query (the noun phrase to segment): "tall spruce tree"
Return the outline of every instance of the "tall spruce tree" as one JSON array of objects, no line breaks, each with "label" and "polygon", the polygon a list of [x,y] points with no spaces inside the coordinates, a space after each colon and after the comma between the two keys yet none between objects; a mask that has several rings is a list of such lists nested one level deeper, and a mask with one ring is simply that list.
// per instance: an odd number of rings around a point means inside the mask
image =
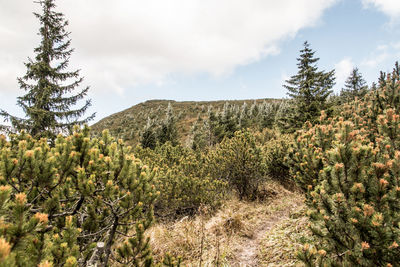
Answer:
[{"label": "tall spruce tree", "polygon": [[356,97],[359,98],[363,97],[367,92],[368,90],[368,86],[366,85],[366,81],[363,79],[361,74],[358,69],[359,68],[354,68],[351,73],[350,75],[345,82],[345,86],[341,91],[340,95],[343,100],[347,102],[354,100]]},{"label": "tall spruce tree", "polygon": [[94,118],[95,113],[86,118],[80,119],[91,104],[91,100],[86,100],[85,104],[81,107],[76,109],[71,108],[77,104],[77,102],[85,97],[90,87],[86,87],[77,93],[73,93],[82,82],[83,78],[79,74],[79,70],[73,71],[68,71],[69,60],[71,55],[74,50],[70,48],[71,40],[69,37],[69,32],[65,29],[68,23],[63,14],[55,11],[55,0],[43,0],[38,2],[42,8],[42,14],[34,13],[40,23],[39,35],[41,36],[41,41],[39,46],[34,49],[36,55],[34,59],[28,58],[28,62],[25,64],[27,71],[25,75],[18,79],[19,86],[27,92],[24,96],[18,97],[17,104],[22,108],[25,113],[25,118],[19,118],[10,114],[3,110],[0,113],[6,120],[10,121],[14,130],[25,130],[35,137],[46,137],[53,139],[59,133],[71,129],[74,124],[83,124]]},{"label": "tall spruce tree", "polygon": [[301,127],[305,121],[309,121],[313,122],[319,115],[321,110],[327,109],[326,101],[328,97],[332,92],[332,88],[335,83],[334,70],[328,72],[322,71],[318,71],[316,64],[319,59],[314,57],[315,52],[311,50],[308,41],[304,42],[304,48],[299,52],[301,53],[299,58],[297,58],[298,73],[287,80],[284,86],[288,91],[288,95],[294,100],[295,106],[294,104],[295,109],[291,116],[290,121],[292,127],[297,128]]}]

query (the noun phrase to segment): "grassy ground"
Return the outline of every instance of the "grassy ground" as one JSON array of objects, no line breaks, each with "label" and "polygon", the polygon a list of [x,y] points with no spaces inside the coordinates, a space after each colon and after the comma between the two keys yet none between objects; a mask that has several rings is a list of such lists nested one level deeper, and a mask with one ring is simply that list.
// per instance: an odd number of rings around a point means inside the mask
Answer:
[{"label": "grassy ground", "polygon": [[307,229],[308,219],[300,213],[294,213],[291,217],[284,220],[277,224],[264,234],[264,237],[261,241],[259,248],[259,252],[260,266],[294,266],[298,265],[302,266],[295,257],[297,250],[301,248],[303,243],[312,243],[310,233]]},{"label": "grassy ground", "polygon": [[160,260],[167,251],[174,256],[182,255],[184,266],[235,266],[293,266],[297,264],[296,251],[307,238],[309,234],[306,227],[307,221],[303,213],[304,208],[302,195],[291,192],[276,183],[269,183],[267,187],[269,196],[265,201],[245,202],[234,199],[227,201],[219,211],[213,215],[207,214],[207,210],[203,210],[201,215],[191,218],[186,217],[177,222],[157,224],[150,229],[149,233],[155,258]]}]

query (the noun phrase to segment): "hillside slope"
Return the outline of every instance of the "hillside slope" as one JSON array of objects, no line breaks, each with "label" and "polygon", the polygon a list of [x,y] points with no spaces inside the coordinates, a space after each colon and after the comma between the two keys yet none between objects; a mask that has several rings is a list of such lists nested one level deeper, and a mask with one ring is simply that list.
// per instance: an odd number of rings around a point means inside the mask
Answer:
[{"label": "hillside slope", "polygon": [[210,101],[184,101],[180,102],[171,100],[150,100],[133,106],[127,109],[109,116],[92,125],[92,129],[95,134],[100,132],[105,129],[109,129],[113,136],[124,139],[127,143],[134,144],[139,140],[140,133],[146,125],[148,117],[162,119],[164,118],[168,105],[170,102],[178,121],[178,126],[181,142],[184,144],[190,132],[191,127],[199,115],[206,115],[209,107],[216,111],[217,110],[222,109],[225,103],[234,104],[240,106],[244,104],[250,105],[255,102],[260,103],[264,101],[268,102],[279,101],[278,99],[252,99],[248,100],[232,100]]}]

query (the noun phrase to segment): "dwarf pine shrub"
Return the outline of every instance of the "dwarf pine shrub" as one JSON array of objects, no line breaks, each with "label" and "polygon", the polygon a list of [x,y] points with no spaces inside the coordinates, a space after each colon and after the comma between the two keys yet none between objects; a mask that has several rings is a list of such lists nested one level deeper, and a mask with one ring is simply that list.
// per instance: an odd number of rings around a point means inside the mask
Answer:
[{"label": "dwarf pine shrub", "polygon": [[160,193],[160,197],[155,201],[155,215],[162,217],[174,217],[182,215],[195,213],[201,205],[206,205],[213,210],[218,207],[225,196],[226,188],[226,184],[223,180],[214,179],[208,175],[203,170],[205,167],[203,161],[204,156],[200,152],[196,152],[189,148],[186,148],[180,145],[173,146],[169,141],[153,150],[137,147],[136,152],[139,157],[150,166],[157,169],[157,174],[154,180],[156,188]]},{"label": "dwarf pine shrub", "polygon": [[267,173],[270,178],[277,180],[283,183],[286,183],[290,181],[289,167],[286,162],[285,159],[289,151],[290,145],[292,142],[292,136],[289,134],[283,134],[275,130],[266,129],[261,133],[262,139],[263,154],[265,158],[266,170]]},{"label": "dwarf pine shrub", "polygon": [[400,251],[399,247],[400,235],[400,133],[400,84],[398,63],[396,68],[382,80],[377,91],[372,92],[362,101],[357,100],[344,107],[340,117],[327,120],[323,113],[317,126],[309,124],[299,133],[288,159],[292,166],[291,170],[296,181],[306,194],[310,227],[319,242],[312,245],[306,244],[298,256],[308,266],[395,266],[399,265]]},{"label": "dwarf pine shrub", "polygon": [[241,131],[237,131],[231,139],[226,138],[217,146],[215,150],[210,151],[205,163],[207,167],[211,177],[228,182],[230,186],[237,191],[241,199],[251,199],[256,197],[259,184],[265,179],[266,173],[266,166],[261,146],[256,144],[256,140],[253,134],[246,130]]},{"label": "dwarf pine shrub", "polygon": [[[83,129],[75,128],[75,132],[70,136],[59,135],[51,148],[46,139],[36,140],[24,132],[10,136],[8,141],[5,136],[0,136],[0,262],[9,266],[88,266],[95,265],[108,266],[112,260],[131,265],[151,264],[151,257],[148,239],[144,237],[144,231],[149,228],[153,220],[153,204],[158,194],[153,184],[154,172],[131,154],[130,150],[121,140],[115,141],[105,130],[100,138],[91,138],[89,128],[85,126]],[[127,240],[119,249],[115,240]]]}]

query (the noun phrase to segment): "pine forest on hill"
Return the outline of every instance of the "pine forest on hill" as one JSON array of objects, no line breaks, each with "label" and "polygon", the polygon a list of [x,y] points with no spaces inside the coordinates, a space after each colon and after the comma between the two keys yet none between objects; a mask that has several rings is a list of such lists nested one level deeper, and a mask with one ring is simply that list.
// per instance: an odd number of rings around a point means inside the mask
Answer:
[{"label": "pine forest on hill", "polygon": [[280,105],[284,100],[276,99],[259,99],[255,100],[235,100],[213,101],[185,101],[181,102],[170,100],[150,100],[104,118],[91,126],[93,132],[98,133],[107,128],[113,136],[124,139],[127,143],[132,144],[138,143],[140,139],[140,135],[146,127],[149,118],[156,124],[165,119],[167,108],[170,103],[177,120],[176,123],[179,129],[179,140],[183,145],[190,137],[192,128],[200,118],[205,121],[208,117],[210,112],[223,113],[224,109],[232,108],[239,118],[243,110],[248,114],[256,107],[260,112],[259,117],[262,116],[261,112],[265,112],[264,116],[274,117]]},{"label": "pine forest on hill", "polygon": [[168,100],[150,100],[105,118],[88,127],[95,114],[85,115],[92,101],[87,98],[89,87],[80,87],[83,80],[79,71],[68,66],[73,51],[65,17],[57,11],[55,0],[35,1],[42,11],[34,14],[39,22],[40,43],[34,49],[35,56],[25,62],[26,73],[17,80],[25,94],[16,100],[26,116],[20,118],[0,109],[0,115],[9,123],[1,126],[0,145],[0,267],[27,266],[49,267],[150,266],[384,266],[400,266],[400,67],[397,61],[390,73],[381,72],[378,80],[369,87],[357,67],[353,69],[340,93],[335,95],[332,90],[336,79],[335,69],[326,71],[319,68],[317,54],[308,42],[304,42],[297,59],[297,72],[283,82],[289,98],[223,101],[179,102]]}]

